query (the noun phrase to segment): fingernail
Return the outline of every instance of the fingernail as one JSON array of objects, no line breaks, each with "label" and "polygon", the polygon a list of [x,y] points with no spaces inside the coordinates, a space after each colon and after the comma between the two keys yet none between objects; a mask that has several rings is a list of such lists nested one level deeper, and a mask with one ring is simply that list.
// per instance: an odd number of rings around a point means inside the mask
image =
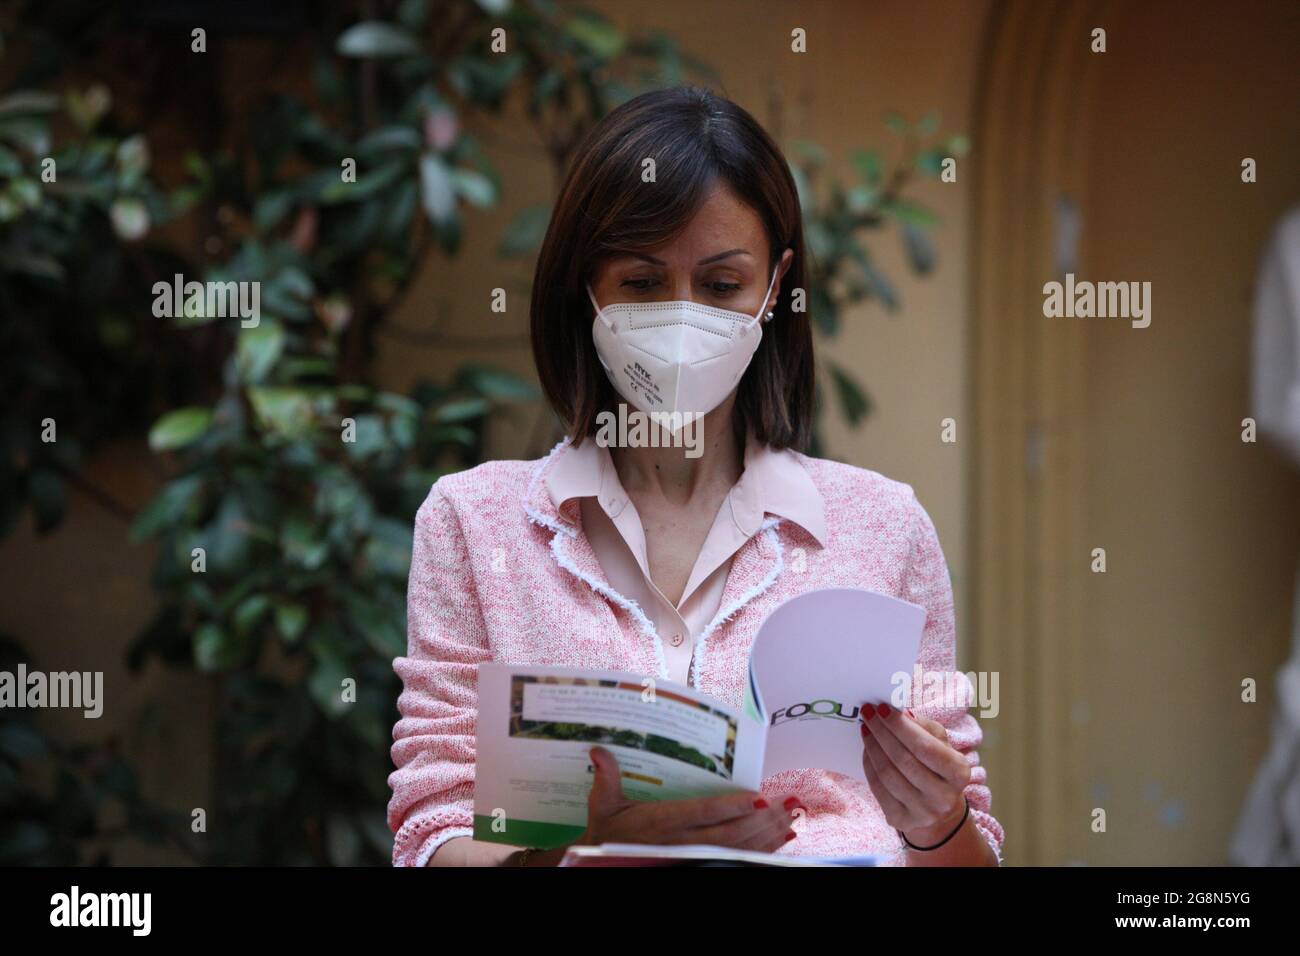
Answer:
[{"label": "fingernail", "polygon": [[860,725],[861,732],[863,737],[871,736],[871,732],[869,728],[865,722],[861,722]]},{"label": "fingernail", "polygon": [[883,717],[887,717],[890,715],[891,711],[887,704],[882,703],[879,708],[880,716]]},{"label": "fingernail", "polygon": [[788,798],[783,804],[784,809],[788,811],[799,805],[798,799],[792,796]]},{"label": "fingernail", "polygon": [[915,718],[915,716],[912,710],[907,708],[906,713],[907,713],[909,717]]},{"label": "fingernail", "polygon": [[759,798],[753,801],[753,806],[757,809],[765,809],[769,806],[765,799]]},{"label": "fingernail", "polygon": [[788,842],[791,840],[795,839],[796,835],[794,831],[789,831],[785,837],[785,841]]},{"label": "fingernail", "polygon": [[869,703],[865,703],[862,708],[864,719],[872,719],[875,715],[875,709],[873,705]]}]

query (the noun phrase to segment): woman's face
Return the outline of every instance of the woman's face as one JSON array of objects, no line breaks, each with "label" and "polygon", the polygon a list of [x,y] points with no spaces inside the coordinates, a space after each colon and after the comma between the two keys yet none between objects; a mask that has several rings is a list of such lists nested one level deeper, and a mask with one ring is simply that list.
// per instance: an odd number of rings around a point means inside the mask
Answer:
[{"label": "woman's face", "polygon": [[724,185],[715,186],[682,233],[667,244],[644,255],[632,254],[611,259],[597,265],[591,284],[594,297],[602,307],[614,303],[686,300],[755,316],[772,308],[780,289],[781,278],[793,258],[793,252],[786,249],[777,267],[778,277],[766,302],[762,300],[772,275],[766,269],[771,256],[766,232],[758,215]]}]

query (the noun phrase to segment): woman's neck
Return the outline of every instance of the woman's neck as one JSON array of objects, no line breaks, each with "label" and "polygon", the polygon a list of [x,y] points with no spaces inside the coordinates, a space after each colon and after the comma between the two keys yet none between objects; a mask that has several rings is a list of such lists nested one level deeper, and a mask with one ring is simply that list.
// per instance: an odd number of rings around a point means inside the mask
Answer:
[{"label": "woman's neck", "polygon": [[685,504],[702,491],[732,488],[744,470],[743,432],[733,417],[734,400],[730,399],[705,416],[697,427],[701,427],[700,454],[694,458],[687,455],[688,448],[661,441],[661,446],[613,447],[609,450],[622,487],[632,496],[649,493],[675,504]]}]

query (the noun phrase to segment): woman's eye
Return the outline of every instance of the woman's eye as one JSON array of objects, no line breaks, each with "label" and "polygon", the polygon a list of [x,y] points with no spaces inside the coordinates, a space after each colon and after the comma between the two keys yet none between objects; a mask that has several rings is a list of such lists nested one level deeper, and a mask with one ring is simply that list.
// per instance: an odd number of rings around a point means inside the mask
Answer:
[{"label": "woman's eye", "polygon": [[630,278],[622,281],[620,286],[633,289],[635,291],[646,291],[653,286],[655,280],[647,278]]},{"label": "woman's eye", "polygon": [[714,281],[706,284],[710,291],[719,296],[726,296],[734,293],[741,288],[741,284],[737,282]]}]

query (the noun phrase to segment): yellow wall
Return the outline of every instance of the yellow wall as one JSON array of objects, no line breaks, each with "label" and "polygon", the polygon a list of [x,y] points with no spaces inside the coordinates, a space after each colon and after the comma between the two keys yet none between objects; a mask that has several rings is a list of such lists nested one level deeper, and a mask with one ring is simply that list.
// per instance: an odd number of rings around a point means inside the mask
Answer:
[{"label": "yellow wall", "polygon": [[[1215,20],[1189,17],[1180,3],[1125,5],[1108,20],[1110,49],[1097,73],[1096,99],[1087,105],[1092,134],[1086,142],[1089,207],[1084,211],[1083,278],[1152,281],[1151,327],[1133,330],[1126,322],[1084,318],[1088,388],[1088,485],[1083,491],[1091,547],[1107,547],[1108,572],[1086,575],[1089,645],[1079,696],[1086,749],[1079,755],[1090,806],[1111,806],[1109,840],[1072,827],[1074,854],[1095,864],[1120,864],[1143,858],[1164,865],[1226,864],[1228,842],[1277,706],[1273,677],[1290,648],[1291,602],[1300,547],[1300,473],[1268,445],[1241,442],[1241,422],[1250,409],[1251,302],[1265,239],[1281,213],[1300,199],[1300,131],[1294,121],[1300,76],[1289,63],[1300,46],[1300,22],[1287,5],[1253,2]],[[1249,155],[1259,162],[1259,182],[1241,183],[1241,160]],[[1260,704],[1241,704],[1241,681],[1257,680]]]}]

